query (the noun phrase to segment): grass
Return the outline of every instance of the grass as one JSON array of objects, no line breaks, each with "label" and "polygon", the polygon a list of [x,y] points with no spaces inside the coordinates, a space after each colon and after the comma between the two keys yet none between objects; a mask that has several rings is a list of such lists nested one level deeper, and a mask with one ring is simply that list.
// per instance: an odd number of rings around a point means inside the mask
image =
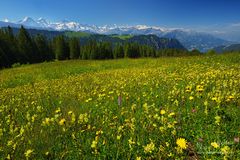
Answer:
[{"label": "grass", "polygon": [[79,38],[89,37],[91,34],[90,33],[82,32],[78,31],[78,32],[69,31],[64,33],[65,35],[66,36],[72,38],[74,37]]},{"label": "grass", "polygon": [[129,39],[133,37],[133,35],[112,35],[112,37],[117,38],[121,38],[119,39],[125,40]]},{"label": "grass", "polygon": [[0,73],[0,159],[185,159],[189,158],[208,159],[240,159],[240,130],[239,126],[240,104],[239,96],[240,86],[240,54],[230,54],[228,55],[194,57],[147,59],[130,59],[95,61],[83,61],[79,60],[69,61],[62,61],[22,66],[16,68],[1,70]]}]

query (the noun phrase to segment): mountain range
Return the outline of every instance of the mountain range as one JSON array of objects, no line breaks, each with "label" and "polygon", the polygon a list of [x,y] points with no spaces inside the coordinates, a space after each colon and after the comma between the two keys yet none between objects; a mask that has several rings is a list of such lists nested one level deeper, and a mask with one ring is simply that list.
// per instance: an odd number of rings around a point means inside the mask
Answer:
[{"label": "mountain range", "polygon": [[[28,33],[33,37],[39,34],[43,35],[49,39],[62,35],[69,38],[75,37],[80,39],[82,45],[84,45],[91,40],[94,40],[98,42],[109,42],[113,44],[113,45],[120,44],[124,44],[125,42],[132,43],[138,43],[138,44],[150,46],[158,50],[159,49],[173,49],[186,50],[186,49],[177,39],[169,38],[161,38],[155,35],[120,35],[114,34],[110,35],[100,34],[89,33],[78,31],[79,32],[71,31],[53,31],[37,29],[27,29]],[[14,35],[18,34],[19,32],[19,28],[12,28]]]},{"label": "mountain range", "polygon": [[214,50],[218,53],[222,53],[235,52],[239,52],[240,50],[240,44],[231,44],[233,45],[223,46],[219,46],[214,48],[213,50]]},{"label": "mountain range", "polygon": [[98,34],[113,35],[111,34],[124,35],[155,35],[162,38],[167,38],[176,39],[180,41],[187,50],[197,49],[203,52],[216,47],[229,45],[234,43],[226,40],[221,39],[210,34],[201,32],[197,32],[192,30],[181,29],[175,28],[164,28],[156,26],[138,25],[134,26],[122,25],[123,26],[113,25],[97,26],[95,25],[81,24],[77,22],[69,21],[65,20],[60,22],[50,22],[42,18],[35,20],[29,17],[25,17],[24,19],[16,22],[11,22],[8,20],[0,21],[0,27],[12,26],[13,27],[18,28],[22,25],[27,28],[39,29],[43,30],[56,31],[67,31],[84,32]]}]

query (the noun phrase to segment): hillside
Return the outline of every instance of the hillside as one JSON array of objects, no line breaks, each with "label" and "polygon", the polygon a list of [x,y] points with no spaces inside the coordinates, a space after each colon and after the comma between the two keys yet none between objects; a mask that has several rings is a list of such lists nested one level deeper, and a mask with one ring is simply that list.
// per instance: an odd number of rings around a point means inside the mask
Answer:
[{"label": "hillside", "polygon": [[215,47],[214,50],[218,53],[234,52],[240,52],[240,44],[231,44],[233,45],[223,46]]},{"label": "hillside", "polygon": [[137,35],[139,36],[134,36],[126,40],[129,42],[133,42],[138,43],[144,45],[148,45],[153,47],[157,49],[163,49],[167,48],[176,49],[180,49],[185,50],[184,46],[176,39],[164,38],[159,38],[158,36],[154,35]]},{"label": "hillside", "polygon": [[[27,152],[29,159],[86,159],[124,159],[140,157],[144,159],[188,159],[194,157],[198,159],[222,159],[226,155],[231,159],[239,159],[239,136],[238,132],[240,124],[239,117],[240,112],[239,107],[240,72],[239,68],[240,54],[234,54],[223,55],[168,58],[154,58],[110,60],[76,60],[60,61],[22,66],[15,68],[0,70],[0,124],[1,128],[0,141],[1,150],[0,159],[4,159],[10,155],[12,159],[25,159]],[[210,152],[219,152],[219,154],[207,154]],[[233,154],[226,154],[226,150],[231,152]],[[231,145],[224,144],[227,142],[231,143]],[[188,150],[193,150],[190,155]]]},{"label": "hillside", "polygon": [[[80,39],[83,44],[84,44],[90,40],[95,40],[98,42],[109,42],[114,44],[119,43],[130,42],[134,42],[143,45],[147,45],[155,48],[156,49],[165,49],[169,48],[174,49],[180,49],[185,50],[185,48],[177,39],[171,38],[159,38],[158,36],[152,35],[111,35],[97,34],[84,32],[64,31],[54,31],[35,29],[27,29],[27,31],[31,34],[29,35],[35,36],[39,34],[41,34],[45,36],[50,39],[60,35],[63,35],[70,38],[75,37]],[[18,34],[19,30],[18,28],[13,28],[13,29],[14,34]]]}]

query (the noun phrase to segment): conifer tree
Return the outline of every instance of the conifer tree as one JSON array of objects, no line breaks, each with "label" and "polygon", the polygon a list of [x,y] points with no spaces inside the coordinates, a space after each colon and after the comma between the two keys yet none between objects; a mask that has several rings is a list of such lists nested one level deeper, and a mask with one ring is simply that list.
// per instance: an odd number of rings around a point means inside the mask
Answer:
[{"label": "conifer tree", "polygon": [[46,37],[45,37],[42,35],[37,34],[39,35],[35,36],[35,42],[37,49],[37,51],[39,55],[39,61],[47,61],[52,59],[50,46],[49,45],[47,40]]},{"label": "conifer tree", "polygon": [[68,53],[67,42],[66,44],[64,36],[60,35],[62,36],[57,36],[54,41],[54,45],[55,57],[57,60],[61,60],[68,59],[69,55],[68,57],[69,54]]},{"label": "conifer tree", "polygon": [[124,53],[123,46],[119,44],[118,44],[114,47],[113,52],[113,58],[115,59],[119,58],[123,58],[124,57]]},{"label": "conifer tree", "polygon": [[9,61],[9,63],[13,64],[14,63],[18,62],[20,58],[18,51],[17,42],[15,36],[14,36],[12,28],[9,25],[5,31],[6,36],[5,36],[7,45],[8,47],[8,54],[7,54]]},{"label": "conifer tree", "polygon": [[80,56],[80,43],[78,38],[71,38],[69,41],[70,59],[78,59]]},{"label": "conifer tree", "polygon": [[9,64],[8,58],[4,52],[1,48],[1,45],[0,47],[0,68],[7,67],[9,67],[10,63]]},{"label": "conifer tree", "polygon": [[21,27],[17,38],[18,42],[18,46],[20,54],[20,61],[23,63],[32,63],[36,62],[37,57],[36,57],[35,53],[36,55],[36,50],[34,49],[34,45],[31,37],[24,27],[22,25]]}]

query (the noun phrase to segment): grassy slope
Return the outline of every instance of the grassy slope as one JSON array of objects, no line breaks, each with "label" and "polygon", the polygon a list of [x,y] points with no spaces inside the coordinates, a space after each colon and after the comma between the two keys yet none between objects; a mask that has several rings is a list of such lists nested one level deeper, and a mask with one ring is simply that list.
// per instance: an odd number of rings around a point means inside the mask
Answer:
[{"label": "grassy slope", "polygon": [[108,70],[128,68],[155,68],[168,65],[169,66],[169,70],[178,68],[178,63],[198,63],[200,64],[205,62],[210,64],[212,60],[214,65],[217,62],[225,64],[226,63],[240,63],[238,54],[235,55],[218,56],[217,60],[213,58],[209,59],[206,57],[195,57],[175,58],[143,59],[131,59],[109,60],[100,60],[94,61],[74,60],[60,61],[29,65],[22,66],[22,67],[6,69],[4,70],[0,70],[0,88],[10,88],[34,82],[34,83],[39,81],[44,80],[58,79],[65,78],[72,75],[76,75],[84,73],[101,71]]},{"label": "grassy slope", "polygon": [[72,37],[81,38],[89,37],[91,34],[90,33],[82,32],[75,32],[69,31],[64,33],[65,35],[66,36],[72,38]]},{"label": "grassy slope", "polygon": [[[141,157],[145,159],[151,157],[157,159],[173,159],[190,156],[188,151],[191,150],[203,159],[222,159],[223,156],[227,156],[231,159],[239,159],[239,144],[235,140],[240,137],[239,128],[240,124],[239,120],[240,60],[240,54],[208,57],[164,58],[156,59],[132,59],[97,61],[63,61],[29,65],[17,68],[0,70],[0,160],[10,155],[12,159],[25,159],[27,150],[34,150],[28,157],[42,159],[50,158],[91,159],[95,157],[111,159],[127,159]],[[181,137],[190,142],[186,150],[177,149],[176,140]],[[123,102],[119,108],[117,99],[120,94]],[[218,149],[211,146],[212,141],[218,143]],[[226,153],[220,150],[225,147]],[[206,154],[210,152],[214,154]]]},{"label": "grassy slope", "polygon": [[133,37],[133,35],[112,35],[112,37],[119,38],[123,40],[126,40]]}]

